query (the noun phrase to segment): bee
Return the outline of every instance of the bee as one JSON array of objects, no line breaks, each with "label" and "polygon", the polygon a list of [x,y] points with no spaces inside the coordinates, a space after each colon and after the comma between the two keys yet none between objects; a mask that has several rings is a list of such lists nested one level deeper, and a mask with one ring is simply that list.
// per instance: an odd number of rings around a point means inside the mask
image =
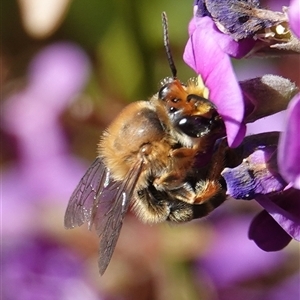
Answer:
[{"label": "bee", "polygon": [[225,128],[223,120],[218,113],[215,105],[209,100],[203,97],[203,87],[200,82],[195,79],[190,79],[187,84],[181,83],[176,76],[177,72],[170,50],[166,14],[163,12],[164,44],[173,77],[164,80],[159,91],[147,101],[137,101],[128,105],[103,133],[98,148],[98,156],[84,175],[70,198],[65,215],[65,228],[73,228],[87,222],[90,230],[93,225],[100,238],[99,257],[98,265],[100,274],[104,273],[110,261],[119,236],[125,215],[130,207],[143,222],[150,223],[156,223],[167,221],[179,223],[188,221],[205,216],[226,200],[226,190],[220,174],[223,169],[224,145],[220,144],[203,166],[199,164],[203,157],[208,157],[220,136],[224,136]]}]

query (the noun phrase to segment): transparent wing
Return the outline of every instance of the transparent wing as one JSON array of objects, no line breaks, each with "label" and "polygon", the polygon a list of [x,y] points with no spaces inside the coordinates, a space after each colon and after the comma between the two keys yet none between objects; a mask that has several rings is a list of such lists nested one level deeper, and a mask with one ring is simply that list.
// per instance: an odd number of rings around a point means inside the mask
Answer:
[{"label": "transparent wing", "polygon": [[70,199],[65,216],[65,228],[71,228],[81,225],[87,221],[90,230],[93,224],[100,238],[99,257],[98,263],[101,276],[106,269],[111,259],[116,243],[118,239],[125,215],[128,209],[131,198],[142,169],[142,162],[138,162],[130,171],[124,181],[114,181],[110,175],[110,171],[106,167],[100,158],[97,158],[83,177],[73,193]]},{"label": "transparent wing", "polygon": [[96,197],[103,189],[109,180],[110,176],[110,172],[105,166],[100,158],[97,158],[92,164],[87,171],[80,181],[70,198],[65,215],[64,223],[66,228],[72,228],[80,226],[84,223],[88,222],[90,227],[92,219],[92,212],[94,204],[96,201]]}]

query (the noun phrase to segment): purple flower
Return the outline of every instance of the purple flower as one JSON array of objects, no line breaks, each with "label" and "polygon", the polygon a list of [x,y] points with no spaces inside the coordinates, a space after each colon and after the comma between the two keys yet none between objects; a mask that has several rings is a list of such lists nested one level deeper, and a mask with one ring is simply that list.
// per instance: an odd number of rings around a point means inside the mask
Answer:
[{"label": "purple flower", "polygon": [[[284,260],[284,253],[279,254],[275,253],[269,256],[258,248],[251,242],[247,238],[245,233],[249,225],[250,219],[247,217],[238,217],[230,216],[230,217],[217,220],[214,222],[215,232],[210,247],[211,247],[202,261],[201,268],[203,268],[210,273],[214,281],[218,283],[219,285],[224,286],[231,282],[232,283],[239,279],[241,280],[257,276],[258,275],[270,272],[270,268],[275,268],[279,263],[279,262]],[[231,266],[226,268],[225,265]]]},{"label": "purple flower", "polygon": [[[241,58],[248,53],[255,45],[256,41],[252,38],[259,30],[259,26],[263,30],[286,21],[285,14],[259,9],[259,1],[240,1],[230,0],[224,6],[224,1],[215,0],[199,1],[195,1],[194,16],[189,26],[190,37],[186,46],[184,54],[184,59],[186,63],[202,76],[205,84],[208,88],[211,101],[215,103],[219,113],[224,119],[229,146],[236,147],[241,143],[244,137],[244,123],[253,122],[261,118],[284,110],[297,89],[289,80],[276,76],[268,75],[238,84],[229,57]],[[282,136],[279,148],[279,172],[277,164],[277,151],[278,141],[274,144],[265,143],[261,136],[253,139],[256,144],[234,167],[226,168],[222,174],[226,181],[228,194],[232,197],[238,199],[257,199],[270,214],[275,225],[283,231],[283,235],[298,239],[299,219],[287,213],[279,200],[284,197],[287,191],[283,192],[289,183],[293,183],[296,188],[300,186],[299,167],[299,140],[295,133],[299,126],[299,96],[289,104],[289,120],[285,132]],[[261,19],[245,14],[252,21],[253,28],[248,27],[248,18],[240,19],[244,14],[234,10],[248,5],[253,6],[254,10],[266,17]],[[296,27],[299,20],[299,7],[295,8],[296,4],[292,0],[290,11],[290,18],[291,28]],[[287,201],[297,211],[296,205],[292,199],[297,198],[297,194],[295,191]],[[249,139],[241,145],[248,148]],[[274,205],[265,205],[267,200]],[[238,22],[244,23],[239,28]],[[264,47],[270,47],[267,42]],[[267,35],[262,37],[268,39]],[[257,28],[253,24],[257,24]]]},{"label": "purple flower", "polygon": [[278,161],[280,172],[287,182],[292,183],[295,188],[300,189],[300,141],[299,137],[300,121],[300,93],[293,98],[288,107],[287,112],[287,120],[286,124],[285,129],[281,135],[280,138],[278,156]]},{"label": "purple flower", "polygon": [[299,38],[300,38],[300,5],[299,0],[291,0],[290,3],[290,7],[289,5],[288,11],[289,25],[294,34]]},{"label": "purple flower", "polygon": [[[222,175],[226,182],[227,188],[227,194],[235,199],[243,199],[247,200],[252,199],[259,195],[268,195],[282,192],[287,186],[287,184],[278,171],[277,160],[277,148],[279,133],[274,132],[270,133],[262,133],[246,137],[243,142],[238,148],[228,150],[229,161],[225,163],[231,167],[225,167],[221,175]],[[229,158],[234,156],[234,160]]]},{"label": "purple flower", "polygon": [[243,96],[232,67],[229,56],[227,55],[216,41],[220,41],[223,45],[227,45],[230,48],[228,41],[230,37],[218,32],[212,20],[208,17],[200,18],[194,17],[190,26],[190,37],[185,48],[184,57],[185,62],[199,74],[200,74],[209,90],[210,99],[217,107],[219,113],[223,118],[226,128],[228,142],[230,146],[235,147],[242,141],[245,133],[245,126],[243,122],[244,113]]},{"label": "purple flower", "polygon": [[300,169],[299,164],[300,158],[299,154],[300,152],[299,131],[300,125],[300,94],[298,94],[292,100],[288,108],[286,129],[281,133],[278,150],[278,162],[280,173],[290,185],[292,185],[297,189],[290,188],[278,194],[268,196],[266,195],[256,195],[255,200],[263,206],[265,210],[260,213],[252,222],[249,233],[249,237],[255,241],[259,247],[267,251],[275,251],[283,248],[293,239],[300,241]]},{"label": "purple flower", "polygon": [[[293,239],[300,241],[300,191],[295,189],[291,188],[291,184],[286,183],[278,170],[276,151],[276,146],[275,133],[265,133],[263,134],[247,137],[239,148],[231,151],[237,151],[236,156],[242,148],[241,162],[235,167],[229,168],[225,168],[222,174],[227,184],[227,193],[232,197],[236,199],[255,199],[265,210],[258,215],[252,222],[249,233],[249,237],[262,249],[266,251],[277,251],[284,247]],[[294,164],[298,165],[298,162],[294,160]]]}]

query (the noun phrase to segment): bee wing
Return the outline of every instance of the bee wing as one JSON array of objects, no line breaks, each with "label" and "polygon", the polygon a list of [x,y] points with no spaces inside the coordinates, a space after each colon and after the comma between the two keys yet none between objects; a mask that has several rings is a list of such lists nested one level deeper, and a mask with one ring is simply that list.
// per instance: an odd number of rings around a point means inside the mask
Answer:
[{"label": "bee wing", "polygon": [[72,228],[80,226],[84,223],[89,223],[89,228],[91,228],[92,214],[93,207],[96,200],[97,196],[105,186],[109,180],[110,174],[109,170],[104,165],[100,158],[97,158],[92,164],[87,171],[80,181],[70,198],[65,215],[64,224],[66,228]]},{"label": "bee wing", "polygon": [[138,162],[129,172],[124,181],[114,181],[110,175],[110,171],[104,164],[101,158],[97,158],[93,163],[81,180],[72,195],[67,208],[65,216],[65,228],[73,228],[87,222],[90,230],[93,224],[100,239],[99,256],[98,264],[100,275],[104,273],[111,259],[116,243],[118,239],[125,215],[128,209],[131,198],[142,169],[142,162]]}]

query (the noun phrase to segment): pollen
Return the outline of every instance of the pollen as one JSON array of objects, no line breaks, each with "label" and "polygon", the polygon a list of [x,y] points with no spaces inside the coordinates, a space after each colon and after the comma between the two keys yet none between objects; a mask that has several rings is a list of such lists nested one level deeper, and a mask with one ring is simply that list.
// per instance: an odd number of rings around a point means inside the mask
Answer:
[{"label": "pollen", "polygon": [[208,87],[206,87],[202,78],[201,75],[197,75],[199,76],[195,78],[191,78],[188,82],[187,90],[188,94],[195,94],[204,98],[207,99],[209,98],[209,91]]}]

